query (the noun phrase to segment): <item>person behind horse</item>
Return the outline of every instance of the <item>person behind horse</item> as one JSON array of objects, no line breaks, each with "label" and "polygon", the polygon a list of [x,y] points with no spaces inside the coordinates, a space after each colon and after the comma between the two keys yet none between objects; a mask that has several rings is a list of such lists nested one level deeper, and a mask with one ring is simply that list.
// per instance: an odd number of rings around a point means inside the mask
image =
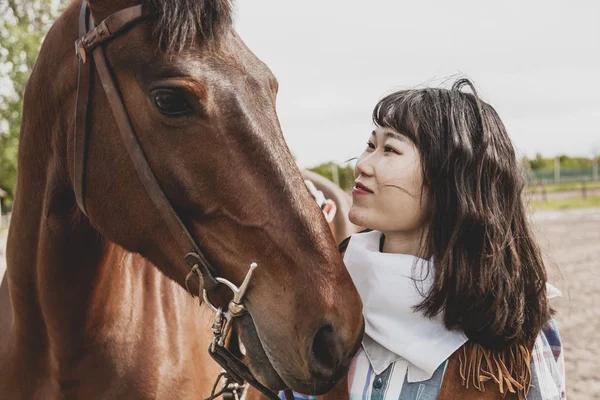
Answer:
[{"label": "person behind horse", "polygon": [[[545,400],[566,398],[563,354],[549,299],[561,293],[548,283],[541,253],[528,224],[522,193],[524,182],[511,141],[501,120],[494,108],[480,99],[470,81],[461,78],[450,90],[429,88],[398,91],[382,99],[375,108],[373,118],[376,128],[369,136],[367,144],[355,167],[356,182],[349,218],[353,223],[370,229],[353,235],[342,244],[345,249],[344,261],[363,300],[366,329],[361,349],[354,359],[347,377],[327,398],[374,399],[488,399],[505,398]],[[295,394],[297,399],[313,398]]]}]

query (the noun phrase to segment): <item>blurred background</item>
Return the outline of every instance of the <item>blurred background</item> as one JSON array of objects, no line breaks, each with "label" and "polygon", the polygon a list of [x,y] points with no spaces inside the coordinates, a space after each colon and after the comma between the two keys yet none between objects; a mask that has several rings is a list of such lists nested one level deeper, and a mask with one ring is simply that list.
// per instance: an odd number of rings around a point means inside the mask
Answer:
[{"label": "blurred background", "polygon": [[[600,3],[596,0],[559,1],[555,0],[507,1],[497,2],[468,0],[407,2],[394,0],[351,1],[343,0],[288,2],[277,0],[240,0],[235,3],[235,27],[250,48],[270,67],[280,83],[277,107],[284,135],[300,167],[313,170],[348,190],[353,186],[353,164],[350,160],[360,154],[372,129],[371,112],[378,100],[386,94],[399,89],[427,86],[447,87],[458,77],[466,76],[474,81],[481,97],[497,109],[515,145],[527,184],[524,197],[530,207],[531,222],[544,252],[551,282],[562,290],[564,296],[556,302],[557,318],[563,337],[566,360],[568,397],[577,400],[600,399],[600,228],[600,79]],[[17,152],[23,91],[45,34],[69,0],[0,0],[0,275],[5,267],[4,249],[17,173]]]}]

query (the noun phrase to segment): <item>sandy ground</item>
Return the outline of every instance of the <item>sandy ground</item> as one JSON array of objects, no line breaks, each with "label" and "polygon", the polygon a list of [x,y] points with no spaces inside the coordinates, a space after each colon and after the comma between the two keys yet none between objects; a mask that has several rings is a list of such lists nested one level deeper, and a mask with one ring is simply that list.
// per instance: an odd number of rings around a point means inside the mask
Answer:
[{"label": "sandy ground", "polygon": [[557,310],[556,318],[562,337],[566,359],[567,397],[572,400],[600,400],[600,208],[594,209],[577,209],[565,211],[538,211],[533,214],[532,221],[540,244],[544,251],[550,282],[563,291],[563,298],[554,303]]},{"label": "sandy ground", "polygon": [[[563,291],[563,297],[554,302],[558,312],[556,317],[562,336],[566,359],[567,391],[569,400],[600,400],[600,208],[559,211],[537,211],[532,214],[532,222],[539,241],[544,251],[549,274],[550,282]],[[7,231],[3,229],[0,233],[0,276],[2,276],[5,268],[4,251]]]}]

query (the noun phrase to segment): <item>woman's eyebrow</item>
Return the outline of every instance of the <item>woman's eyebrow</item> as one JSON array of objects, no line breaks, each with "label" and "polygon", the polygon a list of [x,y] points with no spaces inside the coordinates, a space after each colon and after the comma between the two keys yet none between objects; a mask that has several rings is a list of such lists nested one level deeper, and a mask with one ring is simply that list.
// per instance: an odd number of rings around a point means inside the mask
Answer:
[{"label": "woman's eyebrow", "polygon": [[[391,131],[385,131],[383,134],[385,137],[390,138],[396,139],[408,143],[409,141],[406,136],[405,136],[401,134],[390,130]],[[376,131],[372,131],[372,136],[376,136]]]}]

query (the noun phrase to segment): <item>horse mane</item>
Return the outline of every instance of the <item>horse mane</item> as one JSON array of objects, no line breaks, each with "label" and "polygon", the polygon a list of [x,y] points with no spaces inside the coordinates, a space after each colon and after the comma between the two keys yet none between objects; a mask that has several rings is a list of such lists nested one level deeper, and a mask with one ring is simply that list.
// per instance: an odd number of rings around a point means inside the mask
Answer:
[{"label": "horse mane", "polygon": [[167,52],[178,52],[198,41],[204,42],[217,39],[223,31],[232,25],[232,7],[231,0],[145,0],[146,4],[152,9],[155,17],[155,34],[159,38],[161,49]]}]

